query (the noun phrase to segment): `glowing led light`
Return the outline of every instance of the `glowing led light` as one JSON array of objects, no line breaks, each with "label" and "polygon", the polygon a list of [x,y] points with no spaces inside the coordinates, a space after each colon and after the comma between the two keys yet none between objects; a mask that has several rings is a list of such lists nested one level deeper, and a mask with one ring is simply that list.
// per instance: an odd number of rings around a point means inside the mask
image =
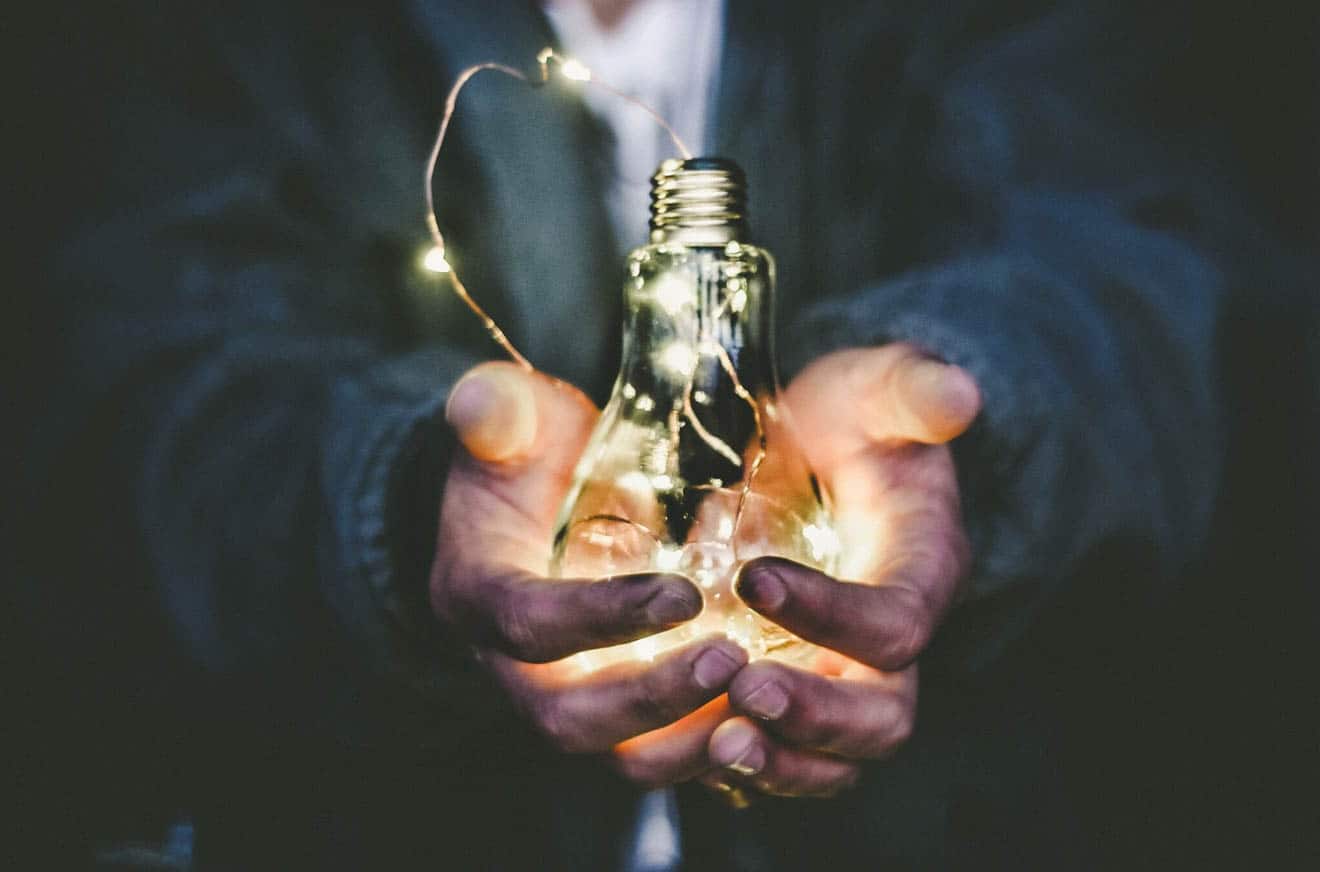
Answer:
[{"label": "glowing led light", "polygon": [[625,398],[630,399],[635,398],[637,394],[636,389],[632,384],[626,383],[622,389],[622,393]]},{"label": "glowing led light", "polygon": [[424,253],[422,260],[422,266],[425,270],[436,273],[447,273],[452,270],[446,259],[443,249],[437,246],[433,246]]},{"label": "glowing led light", "polygon": [[671,446],[668,442],[658,440],[643,450],[641,469],[649,474],[666,474],[670,468],[670,463],[673,453]]},{"label": "glowing led light", "polygon": [[670,571],[678,568],[682,559],[683,553],[682,549],[674,546],[662,545],[658,549],[655,555],[655,563],[658,568],[666,571]]},{"label": "glowing led light", "polygon": [[696,368],[698,356],[691,346],[681,342],[674,342],[665,347],[660,353],[659,360],[661,365],[675,373],[685,376],[690,376]]},{"label": "glowing led light", "polygon": [[635,405],[638,410],[644,412],[649,412],[654,410],[655,404],[653,398],[644,394],[637,397]]},{"label": "glowing led light", "polygon": [[711,396],[701,389],[695,389],[692,395],[693,401],[703,405],[708,405],[711,401]]},{"label": "glowing led light", "polygon": [[586,82],[591,80],[591,72],[587,67],[575,59],[569,58],[563,61],[561,65],[561,71],[565,78],[575,81]]},{"label": "glowing led light", "polygon": [[[545,47],[536,56],[539,73],[533,80],[526,72],[498,62],[486,61],[470,65],[459,72],[445,99],[445,108],[426,163],[424,191],[427,227],[437,250],[423,255],[422,269],[432,272],[449,274],[449,285],[462,302],[481,320],[492,340],[526,371],[533,371],[535,367],[512,345],[507,336],[476,301],[444,258],[444,240],[435,206],[435,172],[456,108],[459,94],[473,77],[485,71],[496,72],[534,86],[549,82],[552,61],[557,62],[562,75],[569,80],[591,82],[594,78],[590,70],[580,62],[557,54],[552,47]],[[597,80],[594,84],[644,112],[667,133],[672,143],[684,160],[692,160],[693,154],[668,121],[647,103],[622,91],[606,82]]]},{"label": "glowing led light", "polygon": [[841,546],[837,533],[832,528],[813,524],[808,524],[803,530],[803,534],[811,547],[813,558],[819,561],[824,561],[838,554]]},{"label": "glowing led light", "polygon": [[693,305],[695,301],[694,287],[691,283],[676,275],[670,274],[665,274],[655,283],[653,292],[656,300],[663,309],[670,315],[674,315],[681,311],[684,307]]}]

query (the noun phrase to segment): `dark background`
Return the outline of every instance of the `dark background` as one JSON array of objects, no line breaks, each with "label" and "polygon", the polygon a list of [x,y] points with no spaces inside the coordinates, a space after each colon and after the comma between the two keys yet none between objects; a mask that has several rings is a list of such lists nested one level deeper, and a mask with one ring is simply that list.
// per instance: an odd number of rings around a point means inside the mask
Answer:
[{"label": "dark background", "polygon": [[[1155,607],[1134,609],[1101,578],[1091,579],[1056,608],[1089,616],[1086,642],[1053,640],[1049,617],[1011,656],[1031,659],[1040,650],[1072,650],[1057,661],[1041,706],[1063,726],[1067,781],[1094,828],[1101,863],[1154,868],[1311,867],[1320,859],[1320,681],[1320,381],[1320,297],[1315,276],[1320,225],[1320,51],[1314,3],[1131,3],[1130,15],[1162,36],[1168,52],[1148,95],[1168,115],[1170,132],[1231,142],[1231,172],[1260,218],[1262,262],[1250,265],[1260,284],[1231,301],[1218,364],[1229,401],[1230,454],[1211,548],[1183,585]],[[56,383],[50,352],[68,314],[51,305],[42,272],[63,224],[101,174],[101,97],[140,47],[112,5],[74,5],[14,14],[8,25],[10,195],[5,203],[10,256],[6,342],[5,662],[9,668],[5,756],[19,765],[12,783],[22,792],[13,851],[38,850],[54,869],[77,842],[141,823],[115,820],[116,809],[153,807],[151,797],[134,796],[143,765],[180,778],[167,759],[143,762],[140,724],[104,715],[131,709],[134,694],[149,695],[126,675],[122,686],[88,686],[82,669],[30,613],[64,539],[80,532],[33,520],[28,509],[43,498],[42,483],[24,475],[26,457],[51,436],[29,425]],[[105,567],[115,583],[136,584],[132,567]],[[153,727],[168,736],[168,721]]]}]

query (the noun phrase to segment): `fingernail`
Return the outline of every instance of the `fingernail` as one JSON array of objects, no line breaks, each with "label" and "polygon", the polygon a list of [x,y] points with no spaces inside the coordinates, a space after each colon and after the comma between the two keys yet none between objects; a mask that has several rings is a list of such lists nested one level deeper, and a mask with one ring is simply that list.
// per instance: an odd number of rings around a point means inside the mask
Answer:
[{"label": "fingernail", "polygon": [[958,432],[967,426],[979,411],[981,399],[978,387],[971,375],[957,366],[933,360],[925,360],[915,364],[909,374],[908,379],[912,399],[916,404],[916,410],[930,426],[946,435]]},{"label": "fingernail", "polygon": [[787,588],[776,572],[768,567],[759,567],[739,575],[735,590],[747,605],[762,613],[775,613],[781,608],[788,596]]},{"label": "fingernail", "polygon": [[666,626],[680,623],[694,618],[701,612],[702,606],[700,595],[694,590],[687,586],[678,588],[672,587],[663,588],[649,600],[645,612],[648,624]]},{"label": "fingernail", "polygon": [[789,696],[782,686],[773,681],[768,681],[746,696],[741,703],[741,707],[754,716],[767,720],[776,720],[784,715],[790,704]]},{"label": "fingernail", "polygon": [[713,761],[739,775],[748,776],[754,775],[762,770],[766,763],[765,751],[761,747],[754,730],[745,724],[735,722],[720,734],[716,735],[712,744],[711,755]]},{"label": "fingernail", "polygon": [[694,680],[702,689],[709,690],[725,687],[744,663],[737,660],[720,648],[711,648],[700,655],[693,665]]},{"label": "fingernail", "polygon": [[958,366],[945,364],[933,364],[926,374],[926,382],[930,387],[931,393],[948,416],[969,419],[974,416],[980,405],[979,390],[974,379]]}]

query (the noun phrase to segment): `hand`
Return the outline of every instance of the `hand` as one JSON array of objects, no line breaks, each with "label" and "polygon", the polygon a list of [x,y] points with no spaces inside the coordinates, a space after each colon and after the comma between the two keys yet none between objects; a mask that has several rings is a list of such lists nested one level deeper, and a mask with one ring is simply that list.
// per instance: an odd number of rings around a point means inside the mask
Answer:
[{"label": "hand", "polygon": [[810,463],[832,496],[845,556],[841,574],[858,583],[842,582],[802,565],[773,557],[749,561],[742,569],[736,588],[749,607],[825,649],[809,671],[765,659],[749,665],[734,678],[728,697],[737,716],[720,725],[710,739],[710,760],[730,771],[723,785],[749,783],[767,794],[829,796],[857,780],[860,761],[887,758],[906,740],[913,728],[917,697],[917,658],[955,598],[968,566],[969,548],[962,529],[958,488],[948,442],[967,428],[980,410],[980,392],[967,372],[931,359],[910,345],[896,344],[877,349],[840,351],[816,361],[790,385],[785,398]]},{"label": "hand", "polygon": [[464,447],[454,457],[445,488],[429,594],[434,613],[451,631],[468,639],[521,713],[557,748],[570,753],[612,752],[617,766],[636,780],[653,785],[685,779],[708,767],[705,744],[718,723],[730,713],[722,693],[747,658],[741,648],[721,637],[695,641],[648,664],[626,663],[586,675],[565,657],[585,649],[621,643],[677,625],[697,615],[703,604],[698,590],[680,575],[642,574],[598,580],[544,578],[550,558],[554,519],[598,411],[574,388],[538,373],[526,373],[511,364],[496,363],[478,366],[456,384],[445,413]]}]

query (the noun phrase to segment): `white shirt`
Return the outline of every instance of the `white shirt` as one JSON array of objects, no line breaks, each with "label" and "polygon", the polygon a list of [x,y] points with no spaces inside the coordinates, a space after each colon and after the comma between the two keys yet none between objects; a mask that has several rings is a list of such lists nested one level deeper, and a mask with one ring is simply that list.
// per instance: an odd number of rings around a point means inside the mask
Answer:
[{"label": "white shirt", "polygon": [[[667,120],[696,157],[708,148],[723,34],[724,0],[635,0],[622,19],[606,29],[595,17],[588,0],[543,0],[544,9],[566,53],[592,70],[592,76],[645,103]],[[627,251],[647,241],[650,180],[661,160],[681,156],[667,134],[646,112],[608,92],[584,83],[582,94],[587,107],[614,135],[613,170],[606,192],[608,209],[618,243]],[[682,857],[677,812],[673,791],[661,790],[645,794],[638,810],[632,841],[624,866],[626,872],[669,872],[677,867]]]},{"label": "white shirt", "polygon": [[[622,19],[607,28],[596,19],[588,0],[545,0],[544,9],[566,53],[587,66],[595,77],[651,106],[672,125],[696,157],[708,148],[723,34],[724,0],[635,0]],[[680,156],[665,131],[641,109],[599,88],[584,83],[582,97],[590,111],[614,133],[613,172],[607,188],[607,205],[619,244],[626,250],[646,242],[651,177],[661,160]]]}]

